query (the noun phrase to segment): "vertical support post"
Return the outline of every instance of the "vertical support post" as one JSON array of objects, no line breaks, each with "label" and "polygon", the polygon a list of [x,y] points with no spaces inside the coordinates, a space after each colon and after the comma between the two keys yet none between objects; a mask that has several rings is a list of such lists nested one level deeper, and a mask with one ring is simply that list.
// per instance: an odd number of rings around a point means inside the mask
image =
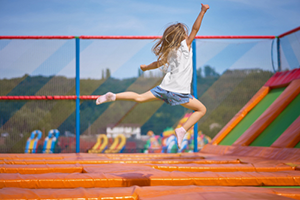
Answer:
[{"label": "vertical support post", "polygon": [[[196,42],[194,39],[192,43],[193,57],[193,95],[196,99],[198,95],[197,94],[197,76],[196,59]],[[194,126],[194,152],[198,152],[198,140],[197,142],[198,136],[198,124],[197,122]]]},{"label": "vertical support post", "polygon": [[278,66],[278,70],[276,70],[280,72],[281,70],[281,61],[280,46],[280,39],[277,35],[276,40],[277,38],[277,56]]},{"label": "vertical support post", "polygon": [[80,41],[79,37],[75,37],[76,51],[76,78],[75,82],[76,90],[76,153],[79,153],[80,151],[80,98],[79,100],[80,94]]}]

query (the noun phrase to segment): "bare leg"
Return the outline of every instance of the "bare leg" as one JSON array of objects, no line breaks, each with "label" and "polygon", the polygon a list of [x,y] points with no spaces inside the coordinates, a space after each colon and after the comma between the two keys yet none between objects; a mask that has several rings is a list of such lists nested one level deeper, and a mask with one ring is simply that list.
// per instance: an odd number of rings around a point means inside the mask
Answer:
[{"label": "bare leg", "polygon": [[182,104],[182,106],[189,109],[194,110],[194,111],[190,117],[188,119],[183,126],[183,128],[187,131],[196,123],[204,116],[206,112],[206,108],[200,101],[195,98],[191,99],[190,100],[188,103],[184,104]]},{"label": "bare leg", "polygon": [[198,100],[194,98],[189,100],[189,102],[185,104],[182,104],[183,107],[194,110],[194,111],[192,114],[184,124],[183,126],[177,129],[175,129],[175,133],[176,135],[179,148],[181,148],[181,144],[186,132],[187,131],[198,121],[199,121],[201,117],[203,117],[206,112],[206,107]]},{"label": "bare leg", "polygon": [[142,94],[140,94],[133,92],[125,92],[116,94],[116,100],[123,100],[134,101],[139,103],[150,102],[148,101],[158,100],[158,98],[157,98],[153,95],[151,91],[148,91]]},{"label": "bare leg", "polygon": [[151,93],[153,92],[149,91],[142,94],[140,94],[133,92],[124,92],[115,94],[110,92],[106,93],[106,94],[101,96],[97,98],[96,103],[98,105],[107,102],[109,102],[117,100],[123,100],[134,101],[140,103],[147,102],[155,100],[159,100]]}]

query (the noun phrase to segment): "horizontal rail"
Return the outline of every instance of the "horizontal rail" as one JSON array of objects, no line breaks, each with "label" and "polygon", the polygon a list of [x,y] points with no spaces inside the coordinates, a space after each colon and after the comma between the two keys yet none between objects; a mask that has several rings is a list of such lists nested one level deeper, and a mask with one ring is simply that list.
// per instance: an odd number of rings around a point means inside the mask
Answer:
[{"label": "horizontal rail", "polygon": [[[78,37],[74,36],[0,36],[0,39],[72,39],[76,38],[85,39],[158,39],[162,37],[163,36],[87,36],[83,35]],[[196,36],[195,39],[275,39],[276,37],[277,36],[269,35],[264,36],[262,35],[255,35],[257,36],[245,35],[236,36],[232,35],[234,36]],[[280,38],[300,30],[300,26],[296,28],[286,32],[278,36]]]},{"label": "horizontal rail", "polygon": [[277,37],[275,36],[196,36],[195,39],[274,39]]},{"label": "horizontal rail", "polygon": [[[162,37],[160,36],[81,36],[78,38],[83,39],[158,39]],[[195,39],[272,39],[277,38],[274,36],[196,36]]]},{"label": "horizontal rail", "polygon": [[[55,95],[53,96],[0,96],[0,100],[76,100],[76,95]],[[95,100],[100,96],[98,95],[83,95],[78,97],[80,98],[78,99],[85,100]]]},{"label": "horizontal rail", "polygon": [[[160,36],[80,36],[77,38],[84,39],[159,39],[162,37]],[[276,38],[276,36],[196,36],[195,39],[272,39]],[[0,36],[0,39],[72,39],[76,38],[76,36]]]},{"label": "horizontal rail", "polygon": [[76,37],[74,36],[0,36],[0,39],[73,39]]},{"label": "horizontal rail", "polygon": [[282,34],[278,36],[280,38],[293,33],[300,30],[300,26],[296,28]]},{"label": "horizontal rail", "polygon": [[83,39],[158,39],[162,37],[160,36],[81,36],[78,38]]}]

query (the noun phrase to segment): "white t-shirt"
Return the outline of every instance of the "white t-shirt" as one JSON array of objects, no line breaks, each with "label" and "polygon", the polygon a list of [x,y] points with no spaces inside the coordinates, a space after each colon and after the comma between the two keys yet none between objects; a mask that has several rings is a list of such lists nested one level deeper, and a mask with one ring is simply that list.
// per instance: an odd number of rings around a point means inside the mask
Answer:
[{"label": "white t-shirt", "polygon": [[188,49],[190,48],[187,46],[186,40],[182,40],[180,47],[175,51],[170,53],[169,58],[169,71],[165,76],[162,82],[159,87],[160,87],[165,90],[178,93],[186,94],[190,94],[192,78],[193,71],[192,60],[193,53],[192,52],[192,48]]}]

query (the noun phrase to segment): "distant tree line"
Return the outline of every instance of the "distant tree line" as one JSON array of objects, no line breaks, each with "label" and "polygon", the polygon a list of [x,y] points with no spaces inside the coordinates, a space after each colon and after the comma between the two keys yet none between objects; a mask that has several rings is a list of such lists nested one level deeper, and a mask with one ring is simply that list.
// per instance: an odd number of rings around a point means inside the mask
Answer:
[{"label": "distant tree line", "polygon": [[[270,71],[256,70],[227,70],[222,76],[217,73],[215,69],[208,65],[197,69],[197,88],[198,98],[215,111],[207,114],[206,118],[200,121],[199,129],[205,134],[213,137],[249,100],[272,75]],[[10,137],[12,141],[19,141],[20,134],[25,135],[21,142],[25,142],[33,128],[47,131],[53,128],[58,128],[63,134],[66,130],[74,133],[75,127],[75,101],[0,101],[0,133],[7,132],[14,135]],[[75,86],[74,79],[69,79],[65,77],[54,77],[32,76],[26,75],[26,76],[18,78],[0,80],[0,95],[36,95],[39,90],[43,88],[43,93],[48,94],[56,94],[52,87],[48,89],[44,87],[48,82],[52,81],[58,84],[59,90],[66,91],[63,95],[75,95]],[[137,124],[139,119],[148,119],[146,123],[141,124],[142,134],[146,134],[150,129],[156,134],[160,134],[166,127],[174,127],[184,114],[191,111],[181,106],[175,108],[164,103],[151,117],[142,112],[138,115]],[[124,91],[138,79],[136,78],[125,79],[121,80],[112,78],[109,68],[102,70],[102,80],[81,79],[81,85],[80,90],[81,95],[93,95],[102,94],[108,91],[119,92]],[[84,101],[81,105],[81,127],[83,131],[100,116],[110,104],[98,108],[93,101]],[[223,95],[225,100],[216,103],[217,107],[210,107],[210,103],[215,101]],[[70,112],[69,117],[60,119],[62,112]],[[216,123],[221,126],[211,130],[210,125]],[[10,127],[3,126],[10,120]],[[225,96],[222,94],[225,90],[229,90]],[[146,103],[141,105],[146,107],[150,105]],[[33,121],[39,121],[38,125]],[[25,144],[19,144],[23,147]],[[223,87],[217,87],[218,85]]]}]

